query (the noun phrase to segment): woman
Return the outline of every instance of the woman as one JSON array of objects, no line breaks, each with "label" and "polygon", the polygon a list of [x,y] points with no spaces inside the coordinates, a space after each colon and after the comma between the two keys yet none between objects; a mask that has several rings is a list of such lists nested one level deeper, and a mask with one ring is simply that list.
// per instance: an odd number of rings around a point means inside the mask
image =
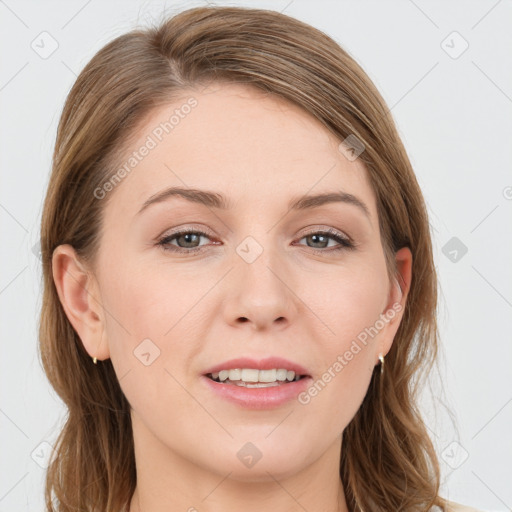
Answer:
[{"label": "woman", "polygon": [[440,473],[436,454],[415,403],[415,378],[432,367],[437,353],[436,280],[426,208],[414,174],[385,103],[363,70],[328,36],[302,22],[273,11],[226,7],[211,7],[186,10],[157,27],[121,35],[98,52],[81,73],[68,96],[59,125],[51,175],[42,220],[41,241],[45,285],[40,327],[40,345],[45,372],[70,411],[47,475],[47,511],[72,511],[262,510],[383,511],[472,510],[439,497]]}]

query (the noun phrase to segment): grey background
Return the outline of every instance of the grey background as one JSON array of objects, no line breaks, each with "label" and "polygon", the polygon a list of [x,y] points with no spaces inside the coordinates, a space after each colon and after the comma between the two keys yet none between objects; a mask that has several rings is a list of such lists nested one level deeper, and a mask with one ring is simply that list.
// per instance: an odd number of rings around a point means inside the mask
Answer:
[{"label": "grey background", "polygon": [[[441,366],[447,406],[454,412],[454,422],[439,401],[440,390],[427,391],[421,404],[440,459],[443,476],[442,496],[488,511],[512,510],[512,345],[511,341],[512,315],[512,175],[511,171],[512,109],[512,6],[510,1],[448,2],[419,0],[381,1],[315,1],[287,0],[272,2],[232,2],[228,4],[276,9],[325,31],[355,57],[378,87],[393,113],[429,207],[436,260],[441,288],[439,321],[442,345]],[[113,38],[160,15],[164,7],[170,13],[206,2],[116,1],[0,1],[0,122],[0,224],[2,232],[0,290],[1,340],[2,344],[0,402],[0,512],[43,511],[43,476],[48,454],[65,416],[65,410],[43,374],[37,351],[37,326],[41,297],[41,270],[34,246],[38,242],[41,207],[47,184],[56,129],[64,100],[76,76],[96,51]]]}]

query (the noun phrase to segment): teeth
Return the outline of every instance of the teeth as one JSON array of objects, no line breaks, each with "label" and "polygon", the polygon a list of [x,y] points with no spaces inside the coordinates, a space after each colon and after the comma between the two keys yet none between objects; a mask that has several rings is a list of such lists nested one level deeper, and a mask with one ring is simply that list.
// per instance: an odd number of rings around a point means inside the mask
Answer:
[{"label": "teeth", "polygon": [[[301,377],[295,374],[295,372],[284,369],[272,369],[268,370],[248,369],[231,369],[229,370],[223,370],[211,374],[212,379],[224,382],[229,380],[234,382],[239,381],[246,383],[273,383],[297,380]],[[249,387],[256,387],[254,386],[246,386]]]},{"label": "teeth", "polygon": [[241,381],[236,381],[232,383],[230,382],[232,381],[227,381],[227,383],[241,387],[254,388],[273,387],[281,385],[279,382],[275,381],[271,383],[248,383]]},{"label": "teeth", "polygon": [[258,381],[261,382],[266,383],[275,382],[276,380],[276,374],[277,370],[276,369],[272,369],[270,370],[260,370],[259,372]]},{"label": "teeth", "polygon": [[276,372],[276,379],[279,381],[285,381],[287,376],[287,370],[285,369],[278,369]]},{"label": "teeth", "polygon": [[241,380],[242,370],[240,369],[233,369],[228,371],[228,378],[231,380]]},{"label": "teeth", "polygon": [[[257,382],[259,381],[259,377],[260,371],[256,369],[242,369],[241,372],[241,377],[237,380],[241,380],[244,382]],[[229,371],[229,374],[231,374],[231,371]]]}]

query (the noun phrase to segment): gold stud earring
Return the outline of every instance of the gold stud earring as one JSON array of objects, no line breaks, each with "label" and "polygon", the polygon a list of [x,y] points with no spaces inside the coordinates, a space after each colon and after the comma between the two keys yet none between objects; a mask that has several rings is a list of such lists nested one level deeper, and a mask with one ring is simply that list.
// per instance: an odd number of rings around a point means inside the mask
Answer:
[{"label": "gold stud earring", "polygon": [[381,374],[383,374],[384,370],[384,356],[381,354],[379,354],[379,359],[381,363]]},{"label": "gold stud earring", "polygon": [[97,358],[95,357],[92,358],[94,364],[97,364]]}]

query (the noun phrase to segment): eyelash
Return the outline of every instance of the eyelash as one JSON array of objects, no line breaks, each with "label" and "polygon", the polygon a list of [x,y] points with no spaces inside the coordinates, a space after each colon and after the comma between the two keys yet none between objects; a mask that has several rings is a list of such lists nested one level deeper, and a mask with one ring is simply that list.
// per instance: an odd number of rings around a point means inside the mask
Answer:
[{"label": "eyelash", "polygon": [[[336,231],[332,229],[326,229],[328,230],[314,231],[303,235],[299,240],[309,236],[316,235],[327,236],[340,244],[340,246],[333,248],[326,249],[328,248],[320,249],[310,248],[315,254],[324,254],[327,252],[337,252],[343,250],[353,250],[356,248],[356,244],[347,238],[343,237]],[[169,251],[174,253],[193,254],[202,250],[204,246],[189,249],[179,248],[175,246],[170,247],[170,241],[182,235],[189,234],[196,234],[210,238],[209,234],[198,229],[191,229],[177,232],[164,236],[158,240],[157,245],[165,251]]]}]

